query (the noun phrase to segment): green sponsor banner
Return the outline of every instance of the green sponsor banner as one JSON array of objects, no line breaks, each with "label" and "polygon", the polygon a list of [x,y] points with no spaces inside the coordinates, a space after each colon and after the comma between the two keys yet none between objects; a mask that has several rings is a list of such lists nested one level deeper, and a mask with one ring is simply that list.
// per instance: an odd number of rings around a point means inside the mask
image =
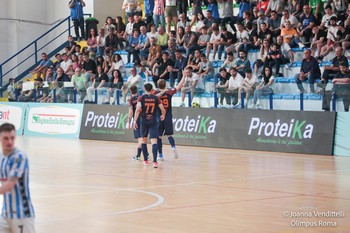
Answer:
[{"label": "green sponsor banner", "polygon": [[109,140],[116,141],[123,141],[130,142],[134,141],[133,130],[129,129],[126,129],[126,125],[128,117],[128,106],[113,106],[97,105],[87,104],[89,105],[84,105],[82,121],[80,131],[80,138],[83,139]]},{"label": "green sponsor banner", "polygon": [[334,155],[346,156],[350,156],[350,143],[349,145],[350,139],[350,113],[348,112],[339,112],[338,114],[337,112],[336,125],[335,133],[334,148]]},{"label": "green sponsor banner", "polygon": [[[229,109],[173,108],[173,117],[174,137],[178,145],[199,146],[225,148],[245,149],[302,153],[331,155],[333,146],[333,135],[335,119],[335,113],[288,111],[276,111],[242,110]],[[131,142],[135,141],[132,130],[126,130],[128,107],[88,105],[84,106],[83,116],[80,134],[80,138],[91,139],[125,141]]]}]

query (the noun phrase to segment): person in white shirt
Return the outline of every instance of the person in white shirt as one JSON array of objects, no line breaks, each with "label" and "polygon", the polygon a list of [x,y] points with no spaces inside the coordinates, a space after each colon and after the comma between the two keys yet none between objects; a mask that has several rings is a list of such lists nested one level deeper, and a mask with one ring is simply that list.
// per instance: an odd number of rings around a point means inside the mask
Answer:
[{"label": "person in white shirt", "polygon": [[221,39],[221,35],[220,31],[218,27],[214,27],[212,28],[213,32],[211,35],[210,39],[207,45],[206,52],[206,56],[209,60],[209,55],[212,48],[213,48],[213,60],[215,60],[216,53],[218,49],[218,43]]},{"label": "person in white shirt", "polygon": [[337,15],[333,13],[333,11],[331,5],[326,5],[325,9],[325,13],[326,13],[322,18],[320,26],[321,27],[324,29],[327,29],[330,25],[330,21],[331,17],[337,17]]},{"label": "person in white shirt", "polygon": [[232,67],[232,68],[229,69],[229,72],[231,75],[230,79],[226,82],[226,88],[227,86],[226,93],[226,94],[230,96],[230,98],[233,97],[234,99],[231,103],[231,99],[229,103],[228,103],[229,105],[232,104],[232,106],[236,106],[238,101],[238,91],[242,83],[243,79],[242,75],[238,73],[237,69]]},{"label": "person in white shirt", "polygon": [[246,109],[249,104],[251,92],[252,94],[254,90],[256,85],[257,79],[255,75],[253,78],[252,70],[249,68],[245,70],[245,73],[246,77],[242,80],[241,85],[238,90],[238,99],[237,104],[232,107],[239,108],[242,106],[242,92],[245,92],[245,98],[246,102],[244,106],[245,106]]},{"label": "person in white shirt", "polygon": [[181,89],[181,102],[180,107],[184,107],[185,105],[184,100],[185,102],[186,94],[187,92],[191,92],[191,97],[190,101],[191,103],[194,95],[195,89],[197,85],[199,78],[200,77],[196,74],[192,72],[192,67],[186,67],[184,71],[183,70],[183,75],[184,83],[182,88]]},{"label": "person in white shirt", "polygon": [[284,10],[282,14],[281,22],[280,27],[281,31],[285,26],[285,22],[288,21],[291,23],[291,27],[294,28],[296,28],[299,23],[298,19],[294,16],[295,15],[290,14],[288,10]]},{"label": "person in white shirt", "polygon": [[137,75],[136,67],[135,69],[134,67],[130,69],[131,74],[128,78],[127,82],[121,87],[122,91],[123,99],[124,103],[126,103],[126,99],[128,91],[131,86],[137,86],[140,91],[143,87],[143,82],[142,78],[138,73]]}]

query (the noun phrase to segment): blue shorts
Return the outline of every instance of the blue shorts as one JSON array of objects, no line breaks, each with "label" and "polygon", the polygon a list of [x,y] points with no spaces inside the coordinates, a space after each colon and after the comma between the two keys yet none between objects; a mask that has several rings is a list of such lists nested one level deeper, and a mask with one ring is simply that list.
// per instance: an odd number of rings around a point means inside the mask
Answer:
[{"label": "blue shorts", "polygon": [[159,136],[168,135],[173,135],[173,126],[172,117],[167,117],[163,120],[165,121],[159,121],[158,129],[159,133]]},{"label": "blue shorts", "polygon": [[142,118],[140,126],[141,125],[140,129],[141,137],[147,137],[149,134],[149,138],[151,139],[153,138],[157,138],[159,137],[158,130],[158,125],[156,121],[152,121],[150,122],[146,120],[144,122]]},{"label": "blue shorts", "polygon": [[135,140],[136,139],[141,138],[140,124],[140,120],[137,121],[138,128],[136,130],[134,129],[133,131]]}]

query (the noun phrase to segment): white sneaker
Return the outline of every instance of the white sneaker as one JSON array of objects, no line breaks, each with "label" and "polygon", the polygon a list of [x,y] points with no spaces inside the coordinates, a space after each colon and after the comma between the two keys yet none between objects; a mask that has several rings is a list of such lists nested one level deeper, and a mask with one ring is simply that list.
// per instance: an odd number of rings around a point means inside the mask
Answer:
[{"label": "white sneaker", "polygon": [[248,109],[256,109],[256,105],[254,104],[250,104],[248,107]]},{"label": "white sneaker", "polygon": [[173,152],[175,160],[176,158],[177,160],[179,156],[177,151],[176,148],[173,148]]},{"label": "white sneaker", "polygon": [[233,106],[233,108],[240,108],[242,103],[240,102],[242,101],[238,101],[236,105]]},{"label": "white sneaker", "polygon": [[178,106],[181,107],[185,107],[185,105],[186,104],[182,103]]}]

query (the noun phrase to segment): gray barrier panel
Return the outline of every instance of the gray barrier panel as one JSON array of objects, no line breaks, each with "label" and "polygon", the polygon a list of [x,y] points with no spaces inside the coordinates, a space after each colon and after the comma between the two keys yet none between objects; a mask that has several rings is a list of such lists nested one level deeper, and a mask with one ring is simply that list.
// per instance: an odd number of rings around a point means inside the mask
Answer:
[{"label": "gray barrier panel", "polygon": [[[174,137],[178,145],[200,146],[209,147],[244,149],[315,154],[332,155],[335,118],[335,113],[329,112],[274,111],[260,110],[209,109],[193,108],[173,108]],[[86,139],[109,140],[134,142],[132,131],[125,129],[128,107],[85,105],[84,107],[80,138]]]}]

